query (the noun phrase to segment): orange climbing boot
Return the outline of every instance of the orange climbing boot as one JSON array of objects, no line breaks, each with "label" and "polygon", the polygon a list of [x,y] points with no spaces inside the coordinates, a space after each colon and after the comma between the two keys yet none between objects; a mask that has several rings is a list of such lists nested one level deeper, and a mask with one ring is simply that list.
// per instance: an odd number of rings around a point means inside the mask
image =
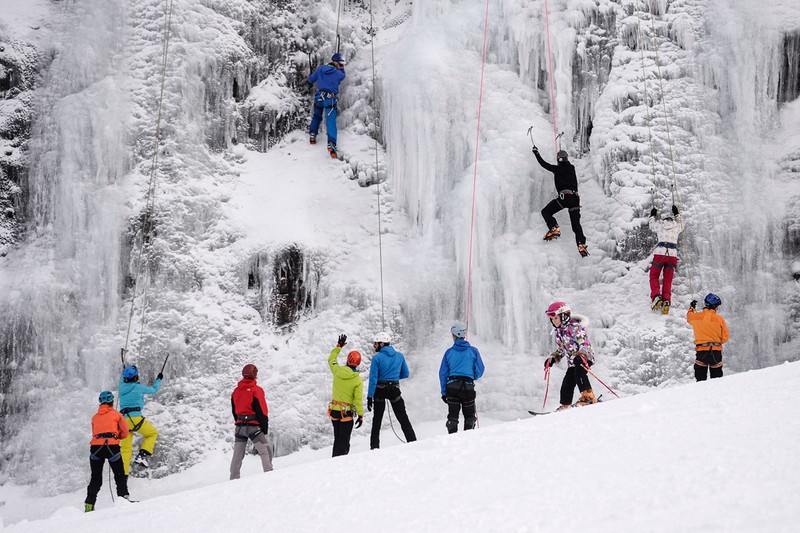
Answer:
[{"label": "orange climbing boot", "polygon": [[586,258],[589,254],[588,250],[585,244],[581,243],[582,244],[578,244],[578,250],[581,256]]},{"label": "orange climbing boot", "polygon": [[663,315],[668,315],[669,313],[670,305],[670,301],[668,300],[663,300],[662,306],[661,307],[661,311]]},{"label": "orange climbing boot", "polygon": [[591,388],[586,390],[582,392],[581,396],[575,405],[578,406],[583,406],[592,404],[597,403],[597,399]]},{"label": "orange climbing boot", "polygon": [[548,241],[550,241],[559,238],[561,234],[560,229],[557,225],[556,227],[550,229],[543,238],[543,240]]},{"label": "orange climbing boot", "polygon": [[315,133],[310,133],[309,142],[309,143],[313,145],[316,144],[316,138],[317,134]]}]

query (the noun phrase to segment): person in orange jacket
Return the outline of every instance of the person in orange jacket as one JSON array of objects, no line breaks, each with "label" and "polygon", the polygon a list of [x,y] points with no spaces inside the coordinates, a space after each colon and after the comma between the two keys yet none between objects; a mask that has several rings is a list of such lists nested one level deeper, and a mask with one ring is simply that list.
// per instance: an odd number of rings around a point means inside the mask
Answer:
[{"label": "person in orange jacket", "polygon": [[254,364],[248,364],[243,367],[242,378],[238,383],[231,396],[231,405],[235,426],[235,435],[234,452],[230,468],[230,480],[239,479],[241,466],[245,453],[248,439],[252,441],[256,450],[261,458],[263,471],[267,472],[273,470],[272,459],[272,451],[268,443],[267,436],[269,423],[268,414],[268,407],[263,389],[256,384],[258,369]]},{"label": "person in orange jacket", "polygon": [[102,486],[102,474],[105,460],[109,460],[109,465],[114,475],[118,497],[129,499],[129,493],[121,455],[120,440],[128,437],[129,431],[128,425],[122,414],[113,409],[114,397],[113,393],[109,391],[103,391],[99,396],[100,405],[97,412],[92,419],[92,433],[93,437],[90,442],[90,457],[91,479],[87,489],[87,496],[85,502],[85,512],[93,511],[99,491]]},{"label": "person in orange jacket", "polygon": [[693,300],[687,313],[687,321],[693,328],[696,347],[696,359],[694,363],[695,378],[697,382],[706,380],[710,368],[710,375],[712,379],[722,377],[723,373],[722,346],[729,339],[729,334],[725,320],[717,314],[716,310],[721,304],[721,298],[710,292],[704,299],[704,308],[700,313],[695,310],[697,301]]}]

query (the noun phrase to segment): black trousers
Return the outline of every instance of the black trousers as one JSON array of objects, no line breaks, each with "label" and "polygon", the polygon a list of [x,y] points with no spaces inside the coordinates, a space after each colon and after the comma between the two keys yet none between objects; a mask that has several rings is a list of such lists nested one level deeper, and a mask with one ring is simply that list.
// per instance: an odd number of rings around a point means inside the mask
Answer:
[{"label": "black trousers", "polygon": [[702,381],[707,380],[709,371],[711,379],[719,378],[723,376],[722,361],[722,350],[705,350],[696,352],[696,359],[694,365],[694,369],[696,381]]},{"label": "black trousers", "polygon": [[576,358],[575,362],[580,366],[570,366],[567,370],[563,380],[560,392],[560,401],[562,405],[571,405],[576,384],[579,390],[583,392],[592,388],[591,384],[589,380],[587,371],[581,365],[584,361]]},{"label": "black trousers", "polygon": [[474,429],[477,421],[475,401],[476,395],[473,382],[469,382],[457,380],[446,384],[446,398],[448,406],[448,415],[446,425],[449,434],[455,433],[458,429],[459,412],[463,409],[464,421],[464,431]]},{"label": "black trousers", "polygon": [[96,504],[97,495],[102,485],[102,481],[103,467],[106,460],[109,460],[109,465],[114,475],[118,497],[128,496],[127,477],[125,474],[119,444],[114,445],[92,445],[90,448],[90,458],[91,478],[87,490],[86,504]]},{"label": "black trousers", "polygon": [[549,230],[559,225],[553,215],[563,209],[568,209],[572,229],[575,235],[576,244],[585,244],[586,240],[580,222],[580,201],[578,196],[572,195],[564,195],[563,200],[560,197],[553,200],[542,209],[541,213]]},{"label": "black trousers", "polygon": [[334,457],[348,454],[350,450],[350,441],[351,435],[354,425],[354,421],[351,415],[349,421],[341,421],[341,411],[335,410],[331,410],[331,418],[333,426],[334,436],[334,440],[332,456]]},{"label": "black trousers", "polygon": [[391,402],[391,406],[401,427],[407,442],[412,442],[416,440],[416,436],[407,415],[404,402],[401,396],[401,392],[398,386],[392,386],[380,387],[376,389],[373,399],[374,403],[373,422],[371,430],[370,446],[372,450],[380,447],[380,432],[383,415],[386,408],[386,401]]}]

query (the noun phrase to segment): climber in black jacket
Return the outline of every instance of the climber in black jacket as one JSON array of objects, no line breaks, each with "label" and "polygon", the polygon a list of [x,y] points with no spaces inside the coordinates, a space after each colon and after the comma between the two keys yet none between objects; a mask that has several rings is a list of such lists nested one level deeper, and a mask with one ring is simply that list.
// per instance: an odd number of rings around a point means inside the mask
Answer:
[{"label": "climber in black jacket", "polygon": [[585,242],[586,240],[580,224],[580,198],[578,192],[578,185],[575,168],[568,160],[568,155],[566,151],[560,149],[557,154],[558,165],[552,165],[543,160],[538,149],[535,145],[532,150],[537,160],[542,167],[554,174],[554,181],[558,196],[544,207],[541,212],[549,230],[543,238],[548,241],[558,238],[560,234],[560,230],[554,214],[565,208],[568,210],[579,253],[584,257],[589,255]]}]

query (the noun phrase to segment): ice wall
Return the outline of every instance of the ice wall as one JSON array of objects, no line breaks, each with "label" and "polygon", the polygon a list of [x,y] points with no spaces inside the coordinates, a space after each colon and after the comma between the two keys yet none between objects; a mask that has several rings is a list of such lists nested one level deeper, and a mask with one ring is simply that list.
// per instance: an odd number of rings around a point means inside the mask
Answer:
[{"label": "ice wall", "polygon": [[[126,149],[128,116],[127,95],[123,82],[116,75],[122,66],[121,53],[127,28],[127,10],[125,2],[90,1],[66,6],[60,37],[75,47],[59,47],[41,85],[29,147],[31,152],[29,174],[22,186],[27,203],[28,245],[6,257],[2,282],[2,319],[0,338],[3,347],[2,414],[0,433],[4,439],[3,471],[7,474],[6,461],[30,461],[20,481],[29,482],[43,473],[57,470],[58,460],[52,446],[40,438],[45,427],[56,427],[80,409],[70,404],[83,398],[73,392],[87,382],[96,387],[110,376],[89,341],[96,332],[114,326],[119,312],[121,279],[120,246],[124,222],[119,180],[130,167],[130,155]],[[65,423],[59,432],[67,442],[82,442],[84,435],[81,427]]]}]

